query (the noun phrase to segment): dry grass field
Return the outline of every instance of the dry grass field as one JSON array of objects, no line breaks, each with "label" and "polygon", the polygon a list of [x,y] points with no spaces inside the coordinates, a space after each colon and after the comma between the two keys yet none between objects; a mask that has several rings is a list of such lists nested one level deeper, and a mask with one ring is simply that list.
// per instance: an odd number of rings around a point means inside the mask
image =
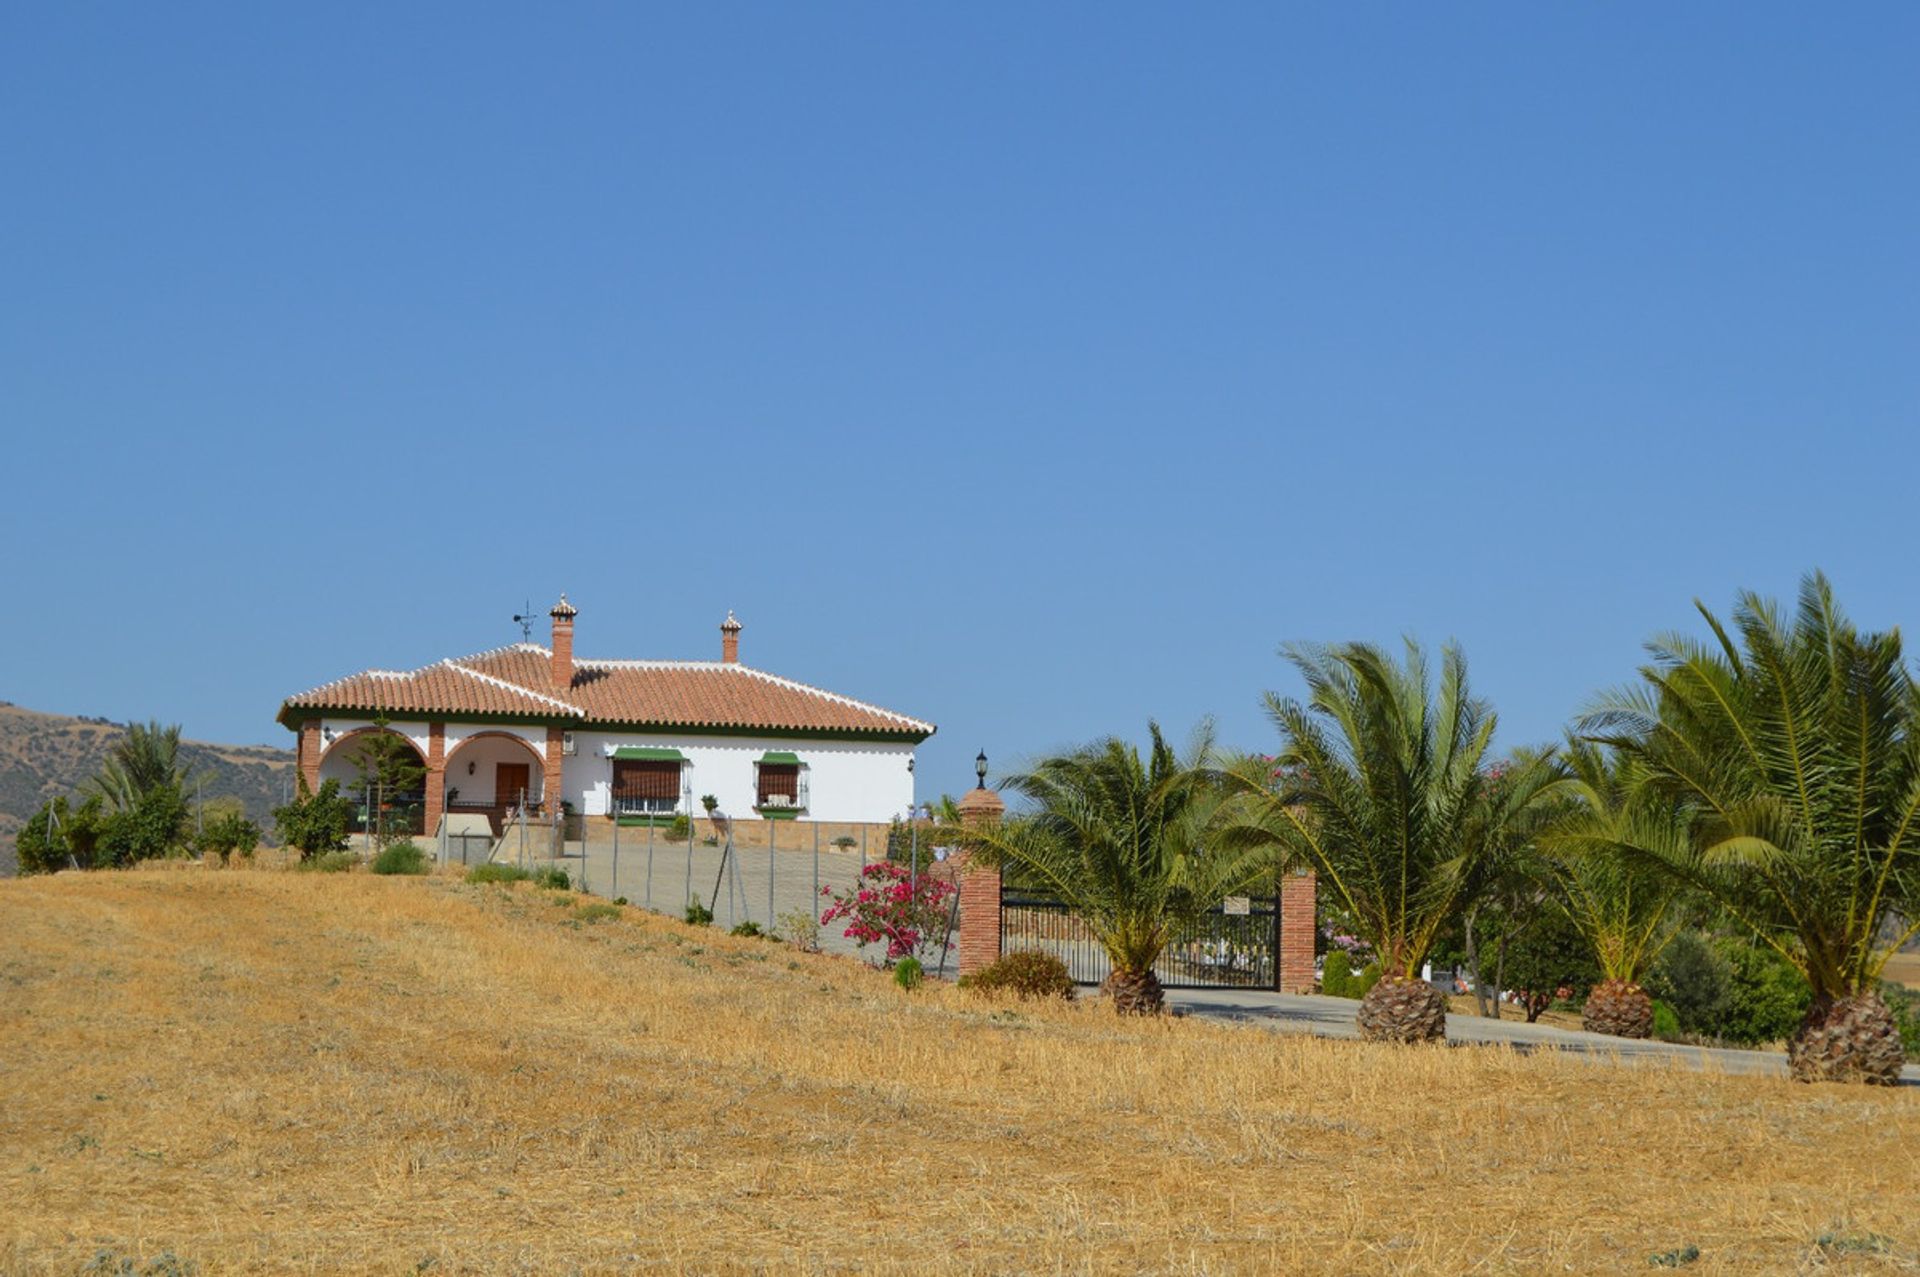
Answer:
[{"label": "dry grass field", "polygon": [[639,914],[585,921],[575,898],[523,887],[468,887],[452,880],[161,869],[0,884],[0,1272],[162,1271],[169,1255],[198,1272],[550,1273],[649,1270],[792,1272],[1646,1272],[1656,1256],[1700,1248],[1684,1272],[1913,1271],[1920,1266],[1920,1100],[1913,1093],[1820,1087],[1492,1050],[1374,1048],[1185,1020],[1121,1024],[1100,1008],[997,1006],[944,987],[908,996],[859,966]]}]

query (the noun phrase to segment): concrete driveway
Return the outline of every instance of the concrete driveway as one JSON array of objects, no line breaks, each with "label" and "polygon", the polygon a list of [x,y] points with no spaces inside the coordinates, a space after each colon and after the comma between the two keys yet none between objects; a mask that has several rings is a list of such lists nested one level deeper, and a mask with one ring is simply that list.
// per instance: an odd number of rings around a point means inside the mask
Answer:
[{"label": "concrete driveway", "polygon": [[[1456,1014],[1448,1015],[1447,1038],[1453,1043],[1504,1044],[1523,1050],[1552,1049],[1629,1062],[1676,1061],[1689,1066],[1738,1073],[1786,1076],[1787,1064],[1785,1053],[1696,1047],[1652,1041],[1635,1041],[1515,1020],[1493,1020]],[[1234,1021],[1280,1031],[1301,1032],[1336,1038],[1358,1038],[1355,1000],[1314,995],[1286,995],[1265,991],[1230,989],[1184,989],[1167,991],[1169,1005],[1187,1014]],[[1920,1065],[1909,1063],[1903,1071],[1903,1085],[1920,1086]]]}]

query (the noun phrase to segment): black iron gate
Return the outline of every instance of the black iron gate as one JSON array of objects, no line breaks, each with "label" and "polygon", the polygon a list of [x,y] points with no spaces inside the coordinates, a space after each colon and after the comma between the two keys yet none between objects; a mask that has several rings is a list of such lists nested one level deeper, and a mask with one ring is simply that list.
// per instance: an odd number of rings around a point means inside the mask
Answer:
[{"label": "black iron gate", "polygon": [[[1280,913],[1277,896],[1231,897],[1193,922],[1179,928],[1154,968],[1166,988],[1208,988],[1229,987],[1278,989]],[[1061,959],[1076,982],[1096,986],[1110,973],[1111,962],[1084,922],[1060,899],[1042,891],[1002,886],[1000,953],[1005,954],[1026,950],[1044,951]]]}]

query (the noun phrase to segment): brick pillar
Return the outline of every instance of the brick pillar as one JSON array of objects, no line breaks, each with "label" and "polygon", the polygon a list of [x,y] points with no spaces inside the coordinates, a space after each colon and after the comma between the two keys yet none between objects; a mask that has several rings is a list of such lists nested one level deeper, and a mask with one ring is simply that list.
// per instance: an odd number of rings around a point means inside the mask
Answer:
[{"label": "brick pillar", "polygon": [[321,740],[321,722],[317,719],[302,720],[299,731],[296,761],[300,776],[310,791],[318,789],[322,749]]},{"label": "brick pillar", "polygon": [[[988,966],[999,958],[1001,935],[1001,875],[998,870],[968,863],[960,868],[960,938],[958,972],[964,976]],[[962,820],[967,824],[980,826],[997,825],[1004,816],[1004,803],[988,789],[977,788],[963,797],[958,805]]]},{"label": "brick pillar", "polygon": [[432,721],[429,726],[429,746],[425,784],[425,834],[432,837],[435,833],[445,808],[445,723]]},{"label": "brick pillar", "polygon": [[960,976],[968,975],[989,965],[1000,957],[1001,923],[1001,876],[998,870],[977,866],[965,866],[960,876],[960,928],[958,968]]},{"label": "brick pillar", "polygon": [[563,797],[563,729],[558,727],[548,727],[544,766],[543,802],[548,815],[559,814]]},{"label": "brick pillar", "polygon": [[1315,977],[1314,967],[1317,929],[1317,878],[1312,870],[1288,872],[1282,879],[1280,905],[1279,987],[1282,993],[1311,993]]}]

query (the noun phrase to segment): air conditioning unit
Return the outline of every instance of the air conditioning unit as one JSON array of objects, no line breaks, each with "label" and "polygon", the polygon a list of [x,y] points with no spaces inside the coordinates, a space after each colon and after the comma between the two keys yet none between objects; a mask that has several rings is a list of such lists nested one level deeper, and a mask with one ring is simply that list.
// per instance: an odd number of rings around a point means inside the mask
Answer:
[{"label": "air conditioning unit", "polygon": [[562,732],[562,750],[563,756],[575,756],[577,752],[577,746],[574,732]]}]

